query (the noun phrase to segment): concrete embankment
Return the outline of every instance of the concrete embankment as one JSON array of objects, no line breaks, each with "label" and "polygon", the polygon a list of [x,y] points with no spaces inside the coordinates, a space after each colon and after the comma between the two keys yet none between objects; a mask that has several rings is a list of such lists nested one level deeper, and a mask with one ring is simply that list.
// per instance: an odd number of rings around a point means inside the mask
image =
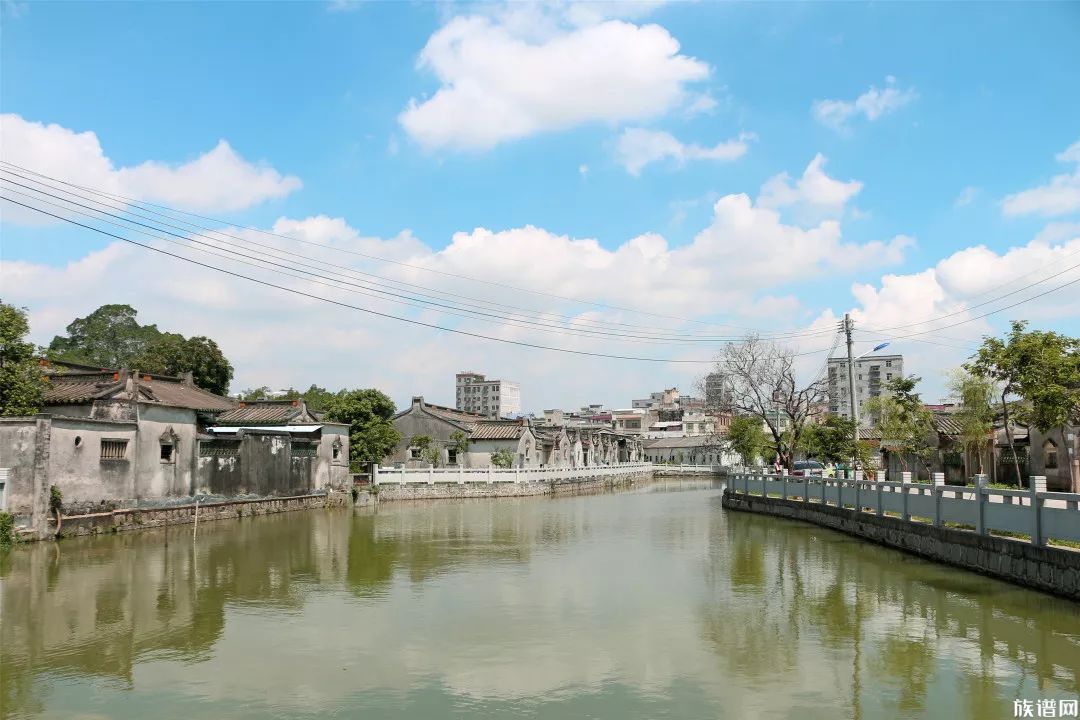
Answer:
[{"label": "concrete embankment", "polygon": [[[196,505],[191,503],[158,507],[126,508],[106,512],[62,517],[60,537],[68,537],[137,530],[183,524],[195,523]],[[266,498],[199,503],[197,512],[199,523],[220,520],[292,511],[349,505],[349,499],[346,493],[331,492],[320,494],[274,498]],[[360,493],[356,501],[357,506],[373,504],[375,500],[366,493]],[[55,532],[55,525],[53,521],[51,535]]]},{"label": "concrete embankment", "polygon": [[1080,552],[1051,547],[1042,547],[1014,540],[902,520],[898,518],[873,515],[848,509],[814,503],[732,493],[725,489],[721,503],[726,509],[751,512],[809,522],[923,557],[1061,596],[1080,601]]},{"label": "concrete embankment", "polygon": [[622,487],[638,482],[650,480],[653,476],[649,470],[641,472],[611,477],[601,477],[545,482],[514,482],[416,483],[386,483],[378,485],[378,502],[413,500],[514,497],[567,494],[591,490]]}]

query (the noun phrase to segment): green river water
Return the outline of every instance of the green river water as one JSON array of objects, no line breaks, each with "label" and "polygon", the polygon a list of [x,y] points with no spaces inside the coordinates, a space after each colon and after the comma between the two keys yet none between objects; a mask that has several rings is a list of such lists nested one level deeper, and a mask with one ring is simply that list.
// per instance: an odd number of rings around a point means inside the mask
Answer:
[{"label": "green river water", "polygon": [[719,489],[707,483],[657,482],[623,492],[570,497],[384,504],[375,511],[309,511],[202,524],[193,543],[190,527],[19,546],[0,557],[0,716],[15,718],[248,718],[283,717],[396,718],[984,718],[1013,717],[1014,699],[1076,699],[1080,658],[1080,605],[908,556],[806,524],[722,510]]}]

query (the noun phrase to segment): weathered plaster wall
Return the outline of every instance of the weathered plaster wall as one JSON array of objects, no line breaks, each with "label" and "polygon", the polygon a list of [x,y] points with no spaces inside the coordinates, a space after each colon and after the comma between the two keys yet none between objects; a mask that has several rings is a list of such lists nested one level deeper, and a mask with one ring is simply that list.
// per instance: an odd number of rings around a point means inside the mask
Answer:
[{"label": "weathered plaster wall", "polygon": [[[196,434],[196,416],[194,411],[178,408],[144,405],[139,405],[139,435],[136,451],[136,497],[181,497],[191,495],[198,461]],[[162,439],[173,443],[172,462],[161,460],[161,449]]]},{"label": "weathered plaster wall", "polygon": [[734,494],[725,489],[721,503],[727,509],[761,513],[809,522],[873,541],[933,560],[996,577],[1028,587],[1080,600],[1080,553],[1064,549],[1035,546],[1029,543],[918,523],[906,522],[898,518],[857,513],[853,510],[789,500]]},{"label": "weathered plaster wall", "polygon": [[[134,422],[96,420],[53,416],[48,471],[48,484],[57,486],[63,496],[63,504],[66,512],[86,512],[92,509],[106,509],[138,498],[136,460],[136,426]],[[125,456],[120,459],[102,459],[102,441],[118,440],[127,442]]]},{"label": "weathered plaster wall", "polygon": [[[338,424],[325,424],[322,428],[320,441],[314,468],[313,485],[317,491],[328,487],[336,489],[345,489],[351,485],[351,476],[349,470],[349,426]],[[335,443],[341,448],[337,460],[333,456]]]},{"label": "weathered plaster wall", "polygon": [[[404,463],[408,466],[419,466],[423,464],[416,461],[410,461],[408,457],[408,449],[411,439],[416,436],[423,435],[430,436],[442,449],[450,440],[450,435],[460,429],[448,421],[420,412],[413,411],[394,419],[393,424],[401,435],[401,440],[390,455],[384,460],[384,464]],[[446,464],[445,449],[443,449],[443,455],[441,464]]]},{"label": "weathered plaster wall", "polygon": [[49,419],[33,416],[0,418],[0,466],[8,469],[8,477],[5,483],[2,500],[4,507],[0,508],[16,516],[21,527],[29,527],[42,518],[47,501],[46,471],[51,427]]}]

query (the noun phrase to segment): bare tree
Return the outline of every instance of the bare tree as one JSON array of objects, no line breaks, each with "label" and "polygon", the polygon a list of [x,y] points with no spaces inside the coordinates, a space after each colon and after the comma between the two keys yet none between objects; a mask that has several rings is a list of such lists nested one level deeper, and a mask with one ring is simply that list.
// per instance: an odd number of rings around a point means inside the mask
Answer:
[{"label": "bare tree", "polygon": [[726,389],[730,391],[730,404],[734,410],[760,418],[768,428],[778,455],[785,466],[791,469],[795,449],[800,445],[807,422],[824,411],[827,386],[823,379],[815,379],[808,385],[800,386],[796,376],[793,350],[750,333],[742,342],[727,345],[717,362],[717,372],[725,373]]}]

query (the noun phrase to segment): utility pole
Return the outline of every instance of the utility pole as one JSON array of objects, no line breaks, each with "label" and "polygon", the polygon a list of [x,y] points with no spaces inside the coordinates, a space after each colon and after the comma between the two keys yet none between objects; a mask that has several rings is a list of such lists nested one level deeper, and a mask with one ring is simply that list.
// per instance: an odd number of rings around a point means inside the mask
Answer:
[{"label": "utility pole", "polygon": [[853,322],[848,312],[844,317],[844,328],[846,336],[848,365],[849,400],[851,411],[851,417],[854,422],[854,438],[856,454],[853,458],[853,470],[857,461],[857,447],[859,440],[859,428],[858,405],[855,389],[855,370],[853,352]]}]

